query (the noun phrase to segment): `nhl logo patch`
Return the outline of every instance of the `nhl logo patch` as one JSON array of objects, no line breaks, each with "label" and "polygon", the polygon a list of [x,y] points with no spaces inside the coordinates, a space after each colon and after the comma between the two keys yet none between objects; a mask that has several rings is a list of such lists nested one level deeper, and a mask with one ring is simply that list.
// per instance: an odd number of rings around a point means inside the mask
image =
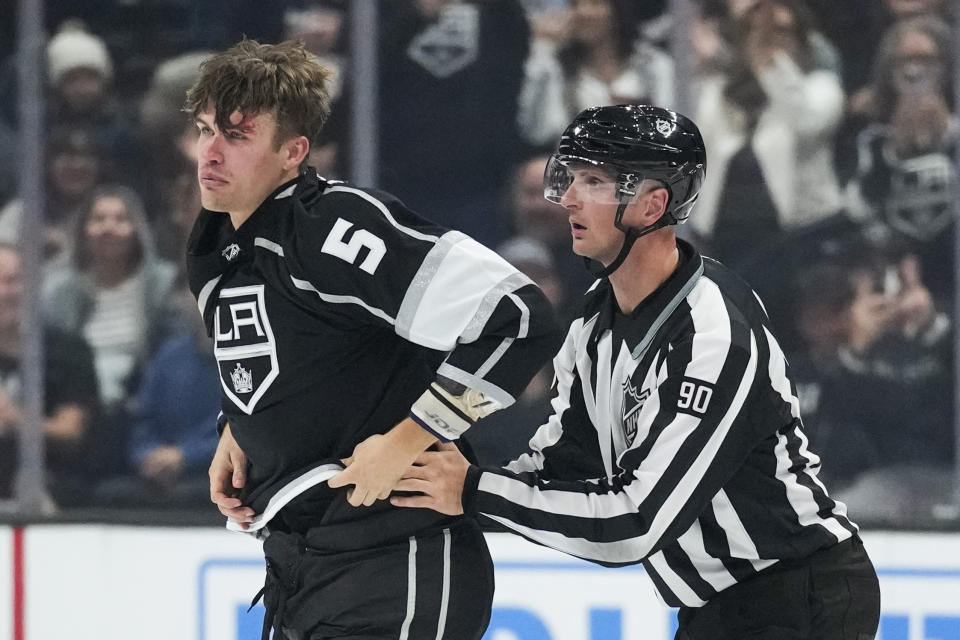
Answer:
[{"label": "nhl logo patch", "polygon": [[656,128],[658,132],[662,135],[668,135],[672,130],[672,125],[669,121],[662,119],[657,119],[656,124]]},{"label": "nhl logo patch", "polygon": [[228,262],[234,260],[238,256],[240,252],[240,248],[238,244],[232,243],[222,250],[222,255]]},{"label": "nhl logo patch", "polygon": [[645,389],[640,393],[628,378],[623,385],[623,400],[622,423],[627,446],[631,446],[637,434],[637,424],[640,412],[650,394],[650,389]]}]

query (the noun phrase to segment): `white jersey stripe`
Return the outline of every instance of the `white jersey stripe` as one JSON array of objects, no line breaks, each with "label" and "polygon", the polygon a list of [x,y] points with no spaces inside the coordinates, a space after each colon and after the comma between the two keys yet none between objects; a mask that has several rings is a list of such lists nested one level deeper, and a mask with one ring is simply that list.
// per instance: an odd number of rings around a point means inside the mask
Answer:
[{"label": "white jersey stripe", "polygon": [[434,242],[439,241],[439,237],[435,235],[423,233],[411,228],[398,223],[384,203],[371,195],[361,190],[354,188],[341,185],[327,187],[323,194],[340,192],[349,193],[357,196],[368,202],[378,209],[388,222],[400,231],[416,239]]},{"label": "white jersey stripe", "polygon": [[[465,236],[461,236],[456,242],[444,247],[438,264],[427,265],[428,272],[418,273],[414,289],[406,294],[401,307],[404,322],[400,327],[403,337],[429,348],[445,351],[451,350],[460,342],[468,342],[478,337],[502,297],[531,281],[490,250]],[[469,295],[450,296],[452,290]],[[425,281],[421,284],[417,281],[420,277]]]},{"label": "white jersey stripe", "polygon": [[795,417],[800,417],[799,404],[798,398],[793,394],[789,380],[786,375],[786,359],[775,338],[765,327],[764,331],[770,352],[768,371],[771,385],[789,405],[791,409],[791,414]]},{"label": "white jersey stripe", "polygon": [[648,558],[648,561],[663,581],[674,594],[687,606],[697,607],[706,604],[669,566],[662,552],[658,552]]},{"label": "white jersey stripe", "polygon": [[759,559],[759,555],[754,542],[747,531],[724,490],[722,488],[711,501],[716,521],[725,532],[732,557],[747,560]]},{"label": "white jersey stripe", "polygon": [[202,316],[205,312],[210,296],[222,277],[222,274],[208,281],[202,288],[198,296],[198,306]]},{"label": "white jersey stripe", "polygon": [[409,541],[408,563],[407,604],[406,615],[400,630],[399,640],[407,640],[409,636],[409,632],[415,612],[416,604],[417,578],[417,568],[416,564],[417,548],[417,542],[415,536],[410,536]]},{"label": "white jersey stripe", "polygon": [[821,519],[818,514],[818,507],[811,490],[798,482],[791,468],[792,462],[787,448],[789,439],[783,434],[777,434],[778,442],[775,448],[775,453],[777,461],[776,478],[784,484],[788,501],[796,514],[802,527],[818,524],[830,531],[839,541],[850,537],[851,533],[841,526],[835,518]]},{"label": "white jersey stripe", "polygon": [[428,252],[405,294],[397,315],[396,333],[401,337],[409,339],[415,315],[422,301],[427,288],[439,271],[442,263],[456,242],[467,236],[455,231],[450,231],[442,236],[435,246]]},{"label": "white jersey stripe", "polygon": [[692,564],[696,567],[700,577],[718,592],[738,582],[729,572],[720,559],[712,557],[706,550],[702,530],[698,519],[685,533],[678,538],[679,547],[690,557]]},{"label": "white jersey stripe", "polygon": [[323,293],[318,290],[309,282],[305,280],[299,279],[291,275],[291,279],[295,286],[302,290],[311,291],[315,293],[323,300],[330,303],[353,304],[357,305],[365,309],[373,315],[384,320],[392,325],[395,324],[395,319],[391,316],[380,309],[372,307],[359,298],[352,296],[343,296]]},{"label": "white jersey stripe", "polygon": [[481,392],[487,397],[496,401],[503,407],[511,406],[515,401],[515,398],[503,389],[496,385],[479,377],[475,374],[471,374],[451,365],[445,361],[437,370],[438,375],[449,379]]},{"label": "white jersey stripe", "polygon": [[516,339],[510,337],[504,339],[501,343],[475,373],[476,376],[481,378],[485,377],[500,360]]},{"label": "white jersey stripe", "polygon": [[450,529],[446,527],[443,531],[443,566],[441,596],[438,625],[436,640],[442,640],[445,630],[448,613],[449,600],[451,581],[451,547],[452,543]]},{"label": "white jersey stripe", "polygon": [[[512,292],[524,286],[531,284],[531,280],[525,275],[519,272],[504,279],[488,292],[479,306],[475,315],[470,320],[464,330],[460,341],[464,343],[472,342],[480,337],[487,323],[504,296],[508,295],[516,297]],[[522,311],[526,311],[525,305],[517,305]],[[524,321],[528,324],[529,313]],[[525,337],[527,329],[522,329]]]},{"label": "white jersey stripe", "polygon": [[284,252],[282,247],[278,244],[265,238],[259,237],[254,238],[254,245],[264,248],[273,252],[281,257],[284,257]]}]

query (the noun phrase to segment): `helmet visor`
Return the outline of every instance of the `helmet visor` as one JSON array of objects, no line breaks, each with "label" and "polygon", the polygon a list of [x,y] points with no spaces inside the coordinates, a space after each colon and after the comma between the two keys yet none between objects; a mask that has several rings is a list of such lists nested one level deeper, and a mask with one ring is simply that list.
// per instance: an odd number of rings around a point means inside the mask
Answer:
[{"label": "helmet visor", "polygon": [[544,196],[548,201],[559,204],[566,193],[570,190],[570,197],[574,197],[583,202],[615,205],[620,203],[619,184],[620,171],[614,167],[581,158],[553,154],[547,164],[544,175]]}]

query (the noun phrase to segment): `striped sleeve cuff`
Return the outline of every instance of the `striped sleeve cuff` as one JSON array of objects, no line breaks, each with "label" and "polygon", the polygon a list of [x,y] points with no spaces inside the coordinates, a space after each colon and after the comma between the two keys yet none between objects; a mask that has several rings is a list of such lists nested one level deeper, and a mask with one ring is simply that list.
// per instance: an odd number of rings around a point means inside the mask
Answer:
[{"label": "striped sleeve cuff", "polygon": [[423,428],[436,436],[443,442],[448,442],[457,439],[473,425],[473,420],[456,405],[455,398],[441,389],[434,382],[412,406],[410,414],[411,418]]}]

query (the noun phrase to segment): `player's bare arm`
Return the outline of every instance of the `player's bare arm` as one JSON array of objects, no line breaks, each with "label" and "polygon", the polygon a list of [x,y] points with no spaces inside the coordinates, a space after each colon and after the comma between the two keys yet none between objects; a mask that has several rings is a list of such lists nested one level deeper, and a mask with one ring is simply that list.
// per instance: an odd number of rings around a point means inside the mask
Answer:
[{"label": "player's bare arm", "polygon": [[246,482],[246,456],[232,435],[229,424],[224,429],[209,469],[210,489],[210,500],[217,505],[221,513],[231,519],[244,525],[252,520],[255,514],[253,509],[244,506],[238,495]]},{"label": "player's bare arm", "polygon": [[450,516],[460,515],[464,512],[462,504],[462,491],[470,464],[457,447],[451,443],[439,444],[437,451],[427,451],[418,456],[414,465],[409,468],[395,487],[396,491],[413,492],[423,494],[414,496],[394,496],[390,498],[390,503],[397,507],[428,508]]},{"label": "player's bare arm", "polygon": [[412,418],[406,418],[385,434],[372,436],[356,446],[351,457],[345,460],[346,469],[328,481],[328,485],[333,488],[353,485],[348,494],[348,500],[352,506],[371,506],[377,499],[387,499],[400,479],[421,453],[437,441],[437,437],[423,429]]}]

